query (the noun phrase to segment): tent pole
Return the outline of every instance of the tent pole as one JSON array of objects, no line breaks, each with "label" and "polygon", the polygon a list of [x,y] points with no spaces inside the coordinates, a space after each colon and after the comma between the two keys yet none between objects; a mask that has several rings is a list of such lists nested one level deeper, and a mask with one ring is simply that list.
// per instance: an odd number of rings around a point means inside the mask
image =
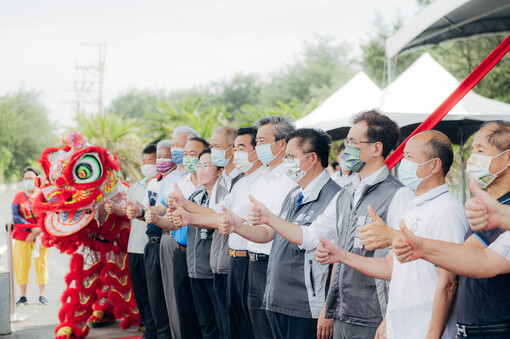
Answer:
[{"label": "tent pole", "polygon": [[386,59],[387,73],[387,84],[385,85],[389,85],[394,79],[394,75],[395,75],[393,64],[394,60],[394,57],[390,57]]},{"label": "tent pole", "polygon": [[461,172],[462,188],[462,202],[465,203],[466,201],[466,183],[465,172],[464,167],[465,169],[464,158],[464,145],[463,134],[463,130],[462,126],[459,126],[460,144],[459,143],[460,159]]}]

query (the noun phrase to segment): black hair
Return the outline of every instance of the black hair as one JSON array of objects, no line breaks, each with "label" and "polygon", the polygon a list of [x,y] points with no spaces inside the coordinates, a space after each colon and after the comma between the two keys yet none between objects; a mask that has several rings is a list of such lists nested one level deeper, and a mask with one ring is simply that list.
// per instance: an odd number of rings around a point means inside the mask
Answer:
[{"label": "black hair", "polygon": [[510,149],[510,122],[502,120],[494,120],[492,121],[488,121],[482,124],[480,128],[481,129],[487,126],[494,126],[492,131],[488,136],[488,143],[495,147],[501,152],[506,151],[504,150]]},{"label": "black hair", "polygon": [[201,151],[198,157],[199,159],[202,155],[207,154],[211,154],[211,148],[208,147]]},{"label": "black hair", "polygon": [[298,144],[304,153],[308,153],[312,152],[316,153],[321,163],[321,166],[325,168],[328,167],[328,160],[331,147],[331,138],[327,133],[320,129],[302,128],[290,133],[287,137],[287,142],[294,138],[298,139]]},{"label": "black hair", "polygon": [[151,144],[147,146],[142,150],[142,156],[146,154],[155,154],[157,153],[157,149],[156,145],[152,144]]},{"label": "black hair", "polygon": [[205,148],[209,148],[209,143],[204,139],[200,137],[193,137],[189,139],[188,142],[191,141],[197,141],[202,143],[204,147]]},{"label": "black hair", "polygon": [[395,147],[400,138],[400,130],[397,124],[387,116],[375,110],[369,110],[356,115],[353,121],[354,124],[364,122],[367,124],[366,136],[370,142],[381,142],[383,146],[383,150],[382,155],[385,159],[388,155]]},{"label": "black hair", "polygon": [[24,177],[25,173],[30,171],[37,175],[38,176],[40,175],[40,171],[37,169],[31,166],[28,166],[24,168],[22,173],[22,177]]},{"label": "black hair", "polygon": [[433,130],[434,131],[429,131],[434,133],[427,143],[429,150],[429,154],[431,158],[440,158],[442,165],[442,171],[444,176],[446,176],[450,169],[454,159],[454,155],[453,150],[450,139],[446,135],[439,131]]},{"label": "black hair", "polygon": [[253,147],[256,147],[256,139],[257,131],[255,128],[251,127],[244,127],[238,129],[236,136],[249,135],[247,134],[251,135],[251,143]]},{"label": "black hair", "polygon": [[333,169],[334,171],[336,167],[341,165],[336,161],[332,163],[331,166]]}]

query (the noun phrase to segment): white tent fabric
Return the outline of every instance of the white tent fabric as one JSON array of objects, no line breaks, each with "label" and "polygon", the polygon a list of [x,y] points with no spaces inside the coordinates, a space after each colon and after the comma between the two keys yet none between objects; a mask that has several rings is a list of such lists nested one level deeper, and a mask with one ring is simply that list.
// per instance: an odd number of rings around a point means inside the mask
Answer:
[{"label": "white tent fabric", "polygon": [[313,128],[319,128],[324,130],[328,130],[331,121],[340,119],[344,116],[348,115],[362,105],[361,103],[368,99],[372,98],[381,93],[381,89],[363,72],[359,72],[344,85],[334,93],[313,111],[296,122],[298,128],[306,127]]},{"label": "white tent fabric", "polygon": [[[332,131],[336,129],[344,129],[349,127],[353,115],[360,111],[375,108],[388,115],[402,127],[422,123],[461,83],[427,53],[424,54],[376,97],[371,100],[363,101],[363,104],[348,112],[340,119],[329,121],[327,131]],[[499,119],[510,120],[510,105],[494,100],[483,97],[471,91],[446,115],[442,122],[454,121],[458,122],[466,120],[475,121],[485,121]],[[342,138],[338,135],[334,138]]]}]

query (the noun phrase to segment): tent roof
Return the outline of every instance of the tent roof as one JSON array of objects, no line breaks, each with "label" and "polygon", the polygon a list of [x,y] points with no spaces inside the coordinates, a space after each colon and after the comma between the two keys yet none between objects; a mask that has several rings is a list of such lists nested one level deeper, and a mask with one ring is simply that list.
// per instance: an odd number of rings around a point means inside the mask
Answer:
[{"label": "tent roof", "polygon": [[[402,130],[403,135],[410,134],[416,126],[427,118],[459,85],[459,81],[431,57],[428,53],[425,53],[393,82],[374,98],[365,102],[355,110],[338,119],[329,122],[327,130],[334,139],[346,138],[352,116],[360,111],[375,108],[386,114],[398,123]],[[500,119],[508,120],[510,116],[510,105],[494,100],[483,97],[471,91],[445,116],[436,128],[447,134],[454,143],[466,140],[472,133],[476,131],[481,123],[485,121]],[[464,128],[462,132],[458,132],[460,126]]]},{"label": "tent roof", "polygon": [[364,100],[374,97],[380,93],[381,89],[362,71],[358,73],[339,89],[328,98],[318,107],[313,111],[297,121],[296,124],[299,128],[303,127],[327,129],[330,122],[344,116],[348,116],[351,112],[356,110]]},{"label": "tent roof", "polygon": [[401,52],[408,51],[432,44],[437,44],[443,41],[480,35],[506,32],[510,31],[510,1],[506,0],[436,0],[419,14],[408,24],[404,26],[386,40],[386,56],[390,58]]}]

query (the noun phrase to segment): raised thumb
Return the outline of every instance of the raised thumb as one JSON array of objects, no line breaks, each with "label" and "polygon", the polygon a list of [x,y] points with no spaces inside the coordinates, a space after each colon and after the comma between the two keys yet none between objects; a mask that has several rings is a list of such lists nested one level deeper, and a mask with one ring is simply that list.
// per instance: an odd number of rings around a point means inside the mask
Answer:
[{"label": "raised thumb", "polygon": [[222,210],[227,213],[230,211],[223,205],[221,205]]},{"label": "raised thumb", "polygon": [[377,221],[375,220],[379,219],[379,216],[377,214],[370,205],[367,206],[367,210],[373,221]]},{"label": "raised thumb", "polygon": [[248,197],[251,203],[256,204],[259,202],[250,194],[249,196],[248,194]]}]

